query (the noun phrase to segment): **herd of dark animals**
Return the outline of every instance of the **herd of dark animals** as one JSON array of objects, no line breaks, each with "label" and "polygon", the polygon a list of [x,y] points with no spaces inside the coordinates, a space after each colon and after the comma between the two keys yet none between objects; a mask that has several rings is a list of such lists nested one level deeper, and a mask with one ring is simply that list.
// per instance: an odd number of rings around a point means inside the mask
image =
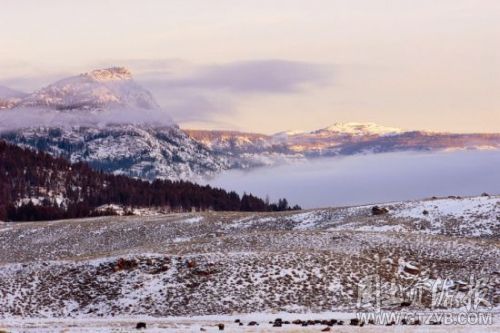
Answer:
[{"label": "herd of dark animals", "polygon": [[[303,327],[313,326],[317,325],[326,326],[320,331],[325,332],[329,332],[334,325],[342,326],[346,323],[342,320],[331,319],[301,320],[299,319],[291,321],[285,320],[285,321],[280,318],[277,318],[273,321],[269,321],[272,327],[279,328],[284,326],[282,325],[297,325]],[[366,323],[358,318],[354,318],[349,320],[349,325],[361,327],[365,326],[365,324],[370,325],[375,325],[375,321],[371,320]],[[259,326],[259,323],[255,321],[249,321],[246,325],[239,319],[235,319],[234,323],[240,326]],[[417,319],[411,322],[403,319],[400,324],[403,325],[422,325],[421,321]],[[136,330],[146,329],[148,325],[144,322],[138,322],[136,326]],[[218,327],[219,331],[223,331],[225,328],[225,324],[219,323],[213,326]],[[396,321],[392,321],[385,324],[385,326],[392,326],[396,325]],[[441,325],[441,322],[431,322],[430,325]],[[206,329],[202,327],[199,331],[206,331]]]}]

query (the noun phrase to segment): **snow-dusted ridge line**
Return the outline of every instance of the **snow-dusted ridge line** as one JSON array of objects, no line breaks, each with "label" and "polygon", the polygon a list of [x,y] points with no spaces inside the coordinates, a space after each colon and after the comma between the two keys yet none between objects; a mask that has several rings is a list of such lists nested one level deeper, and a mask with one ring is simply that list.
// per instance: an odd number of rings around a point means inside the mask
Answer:
[{"label": "snow-dusted ridge line", "polygon": [[398,134],[404,132],[409,132],[402,129],[398,128],[382,126],[375,123],[369,122],[348,122],[344,123],[335,123],[332,125],[325,128],[310,132],[311,133],[332,132],[359,136],[360,135],[391,135]]}]

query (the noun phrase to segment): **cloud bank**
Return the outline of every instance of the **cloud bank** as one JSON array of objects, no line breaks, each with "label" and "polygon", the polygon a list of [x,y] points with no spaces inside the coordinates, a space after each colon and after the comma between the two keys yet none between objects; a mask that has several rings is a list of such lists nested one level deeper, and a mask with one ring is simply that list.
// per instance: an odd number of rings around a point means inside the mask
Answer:
[{"label": "cloud bank", "polygon": [[161,110],[121,108],[112,108],[104,110],[95,111],[81,110],[68,110],[62,111],[50,109],[30,108],[16,108],[8,110],[0,111],[0,132],[31,127],[60,127],[81,126],[102,127],[115,124],[132,124],[162,126],[170,126],[175,125],[171,118],[165,111]]},{"label": "cloud bank", "polygon": [[[269,59],[263,60],[242,61],[215,65],[192,66],[178,61],[172,61],[170,67],[163,62],[164,71],[153,72],[144,60],[140,62],[140,67],[150,69],[143,75],[138,74],[138,80],[154,93],[160,104],[165,107],[176,121],[205,121],[210,120],[214,114],[229,113],[234,111],[238,103],[244,103],[245,98],[259,98],[259,96],[265,96],[281,94],[299,94],[315,87],[328,85],[332,83],[333,73],[333,66],[328,65],[286,60]],[[155,60],[152,65],[158,64]]]},{"label": "cloud bank", "polygon": [[150,81],[150,84],[156,84],[166,89],[185,89],[190,88],[216,90],[220,89],[237,93],[259,93],[263,94],[278,93],[296,93],[301,91],[307,84],[318,85],[324,85],[330,82],[330,68],[324,65],[313,64],[304,62],[298,62],[282,60],[261,60],[259,61],[249,61],[237,62],[220,65],[216,65],[202,66],[186,77],[173,79],[168,78]]}]

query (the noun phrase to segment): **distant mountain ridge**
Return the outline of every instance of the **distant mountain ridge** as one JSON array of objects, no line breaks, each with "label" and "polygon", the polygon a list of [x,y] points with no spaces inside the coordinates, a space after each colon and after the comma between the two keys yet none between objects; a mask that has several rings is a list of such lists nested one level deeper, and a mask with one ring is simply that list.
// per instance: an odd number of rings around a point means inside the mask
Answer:
[{"label": "distant mountain ridge", "polygon": [[405,130],[377,125],[373,123],[337,123],[328,127],[313,131],[280,132],[273,135],[227,131],[185,130],[192,138],[218,152],[231,154],[243,152],[247,154],[278,153],[308,158],[327,156],[348,155],[363,153],[377,153],[413,150],[422,151],[461,149],[500,149],[500,133],[485,134],[481,133],[469,134]]}]

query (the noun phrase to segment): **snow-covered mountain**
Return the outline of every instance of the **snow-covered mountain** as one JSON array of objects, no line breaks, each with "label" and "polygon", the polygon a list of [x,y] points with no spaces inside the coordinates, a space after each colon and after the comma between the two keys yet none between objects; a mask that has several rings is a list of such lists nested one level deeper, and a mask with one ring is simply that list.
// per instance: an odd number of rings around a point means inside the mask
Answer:
[{"label": "snow-covered mountain", "polygon": [[116,107],[125,108],[156,109],[160,108],[154,99],[151,93],[142,87],[133,80],[131,72],[127,69],[122,67],[114,67],[112,68],[95,70],[72,77],[66,78],[39,90],[22,99],[18,106],[31,107],[45,107],[63,110],[81,109],[86,110],[112,108]]},{"label": "snow-covered mountain", "polygon": [[324,137],[335,135],[350,136],[374,136],[395,135],[404,132],[404,130],[397,128],[383,126],[370,122],[349,122],[345,123],[334,123],[333,125],[317,130],[310,132],[302,131],[284,132],[282,133],[291,136],[303,136],[307,135],[311,136]]},{"label": "snow-covered mountain", "polygon": [[156,178],[171,179],[194,179],[216,173],[228,167],[227,160],[189,137],[174,124],[167,113],[159,107],[150,92],[135,82],[129,70],[121,66],[93,71],[61,80],[24,97],[8,110],[0,114],[0,138],[22,146],[34,148],[45,151],[57,156],[62,156],[74,162],[83,161],[101,170],[152,180]]},{"label": "snow-covered mountain", "polygon": [[281,132],[273,135],[272,139],[286,145],[291,151],[308,155],[336,155],[340,146],[351,143],[377,139],[401,134],[406,132],[402,129],[378,125],[370,122],[363,123],[357,122],[349,122],[347,123],[334,123],[333,125],[320,129],[312,131],[293,131]]}]

